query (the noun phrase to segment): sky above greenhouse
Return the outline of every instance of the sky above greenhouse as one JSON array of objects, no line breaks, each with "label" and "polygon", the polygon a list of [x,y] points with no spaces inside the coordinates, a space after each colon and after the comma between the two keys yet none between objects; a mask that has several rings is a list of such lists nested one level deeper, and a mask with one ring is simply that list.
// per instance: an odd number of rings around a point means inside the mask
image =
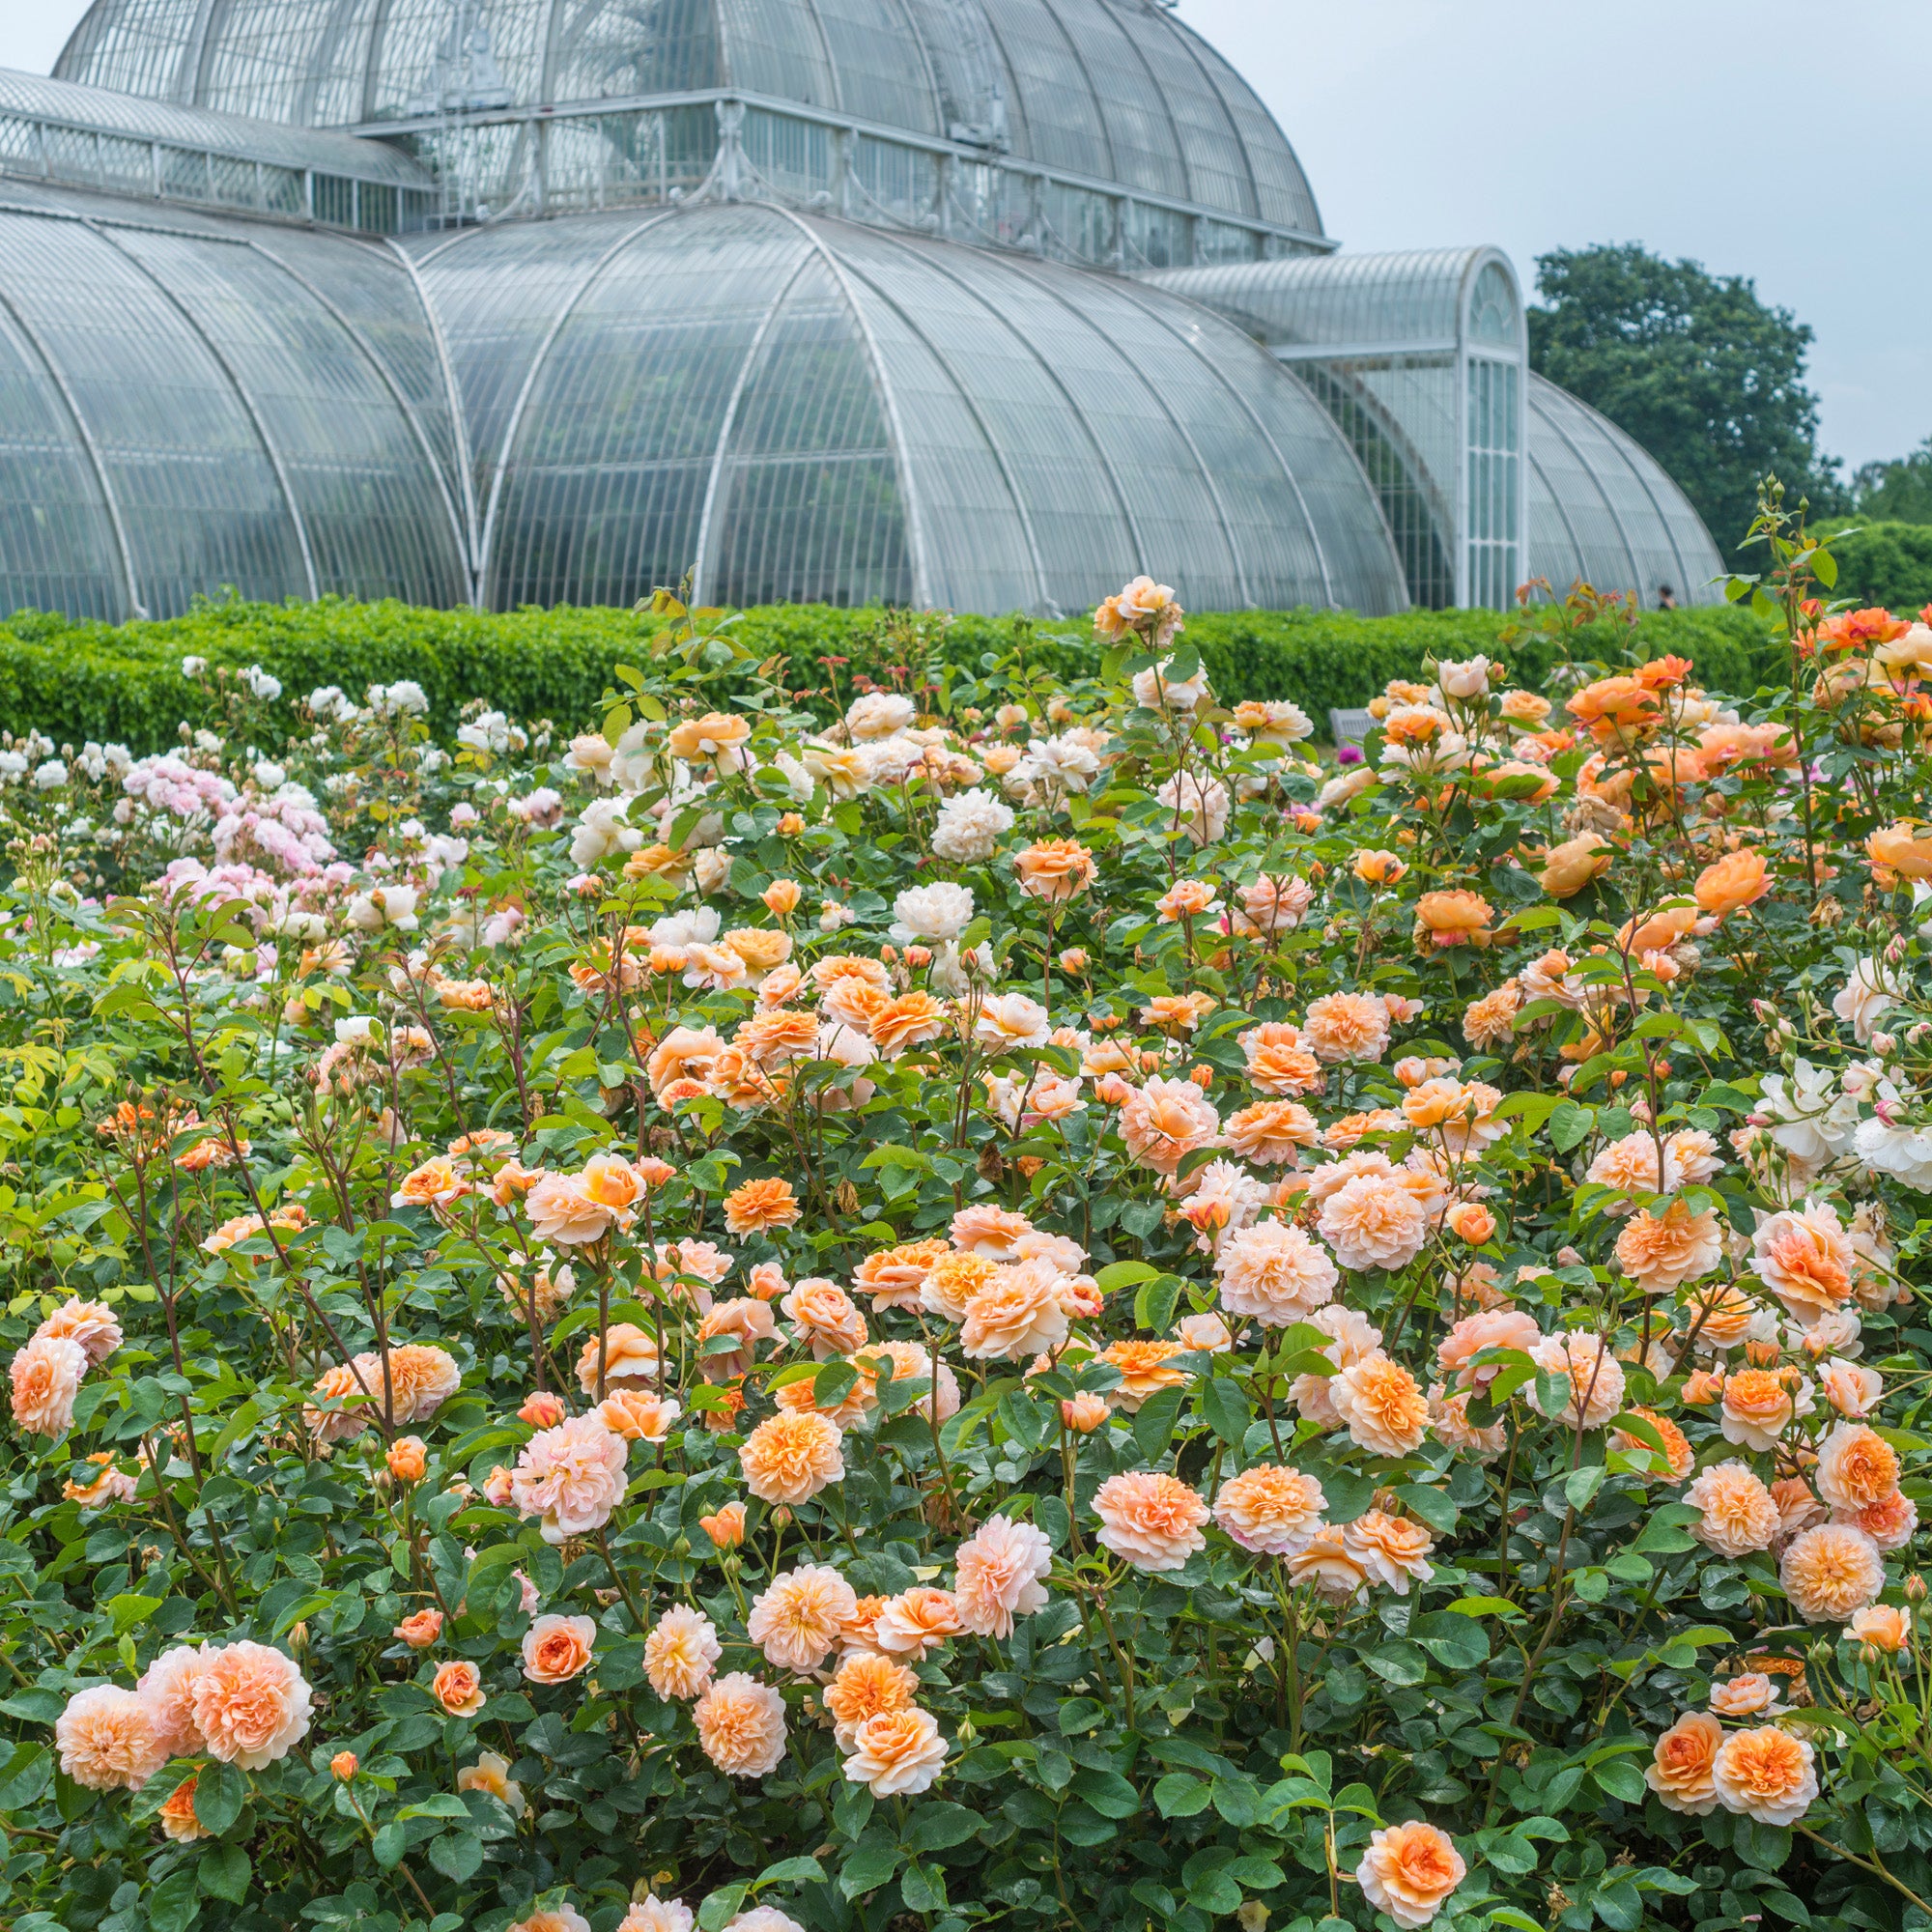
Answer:
[{"label": "sky above greenhouse", "polygon": [[[1922,0],[1860,0],[1822,15],[1812,0],[1628,0],[1613,10],[1538,0],[1180,0],[1179,14],[1224,51],[1272,108],[1302,157],[1330,234],[1364,251],[1491,242],[1508,250],[1530,288],[1536,254],[1555,247],[1628,241],[1754,279],[1763,298],[1792,309],[1817,330],[1810,376],[1822,401],[1822,442],[1850,467],[1905,452],[1932,433],[1932,258],[1923,222],[1923,184],[1932,177],[1932,122],[1912,106],[1913,77],[1932,68],[1932,9]],[[46,72],[87,0],[0,0],[0,65]]]}]

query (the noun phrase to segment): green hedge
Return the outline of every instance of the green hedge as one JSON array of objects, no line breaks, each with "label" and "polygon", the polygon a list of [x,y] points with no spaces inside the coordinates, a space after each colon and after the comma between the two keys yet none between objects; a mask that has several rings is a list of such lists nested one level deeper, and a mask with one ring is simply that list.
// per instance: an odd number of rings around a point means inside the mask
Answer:
[{"label": "green hedge", "polygon": [[[1861,607],[1883,606],[1900,614],[1913,614],[1932,600],[1932,526],[1899,523],[1875,523],[1840,518],[1817,525],[1819,534],[1833,536],[1832,550],[1840,569],[1833,598],[1850,599]],[[1851,534],[1841,536],[1836,533],[1849,527]]]},{"label": "green hedge", "polygon": [[[623,611],[562,608],[499,614],[324,600],[318,603],[205,605],[177,619],[112,626],[23,611],[0,627],[0,727],[19,734],[34,726],[60,743],[117,740],[142,752],[175,742],[180,722],[200,719],[206,695],[180,674],[185,654],[241,668],[257,662],[279,678],[292,698],[332,683],[359,698],[368,683],[414,679],[430,697],[435,727],[447,734],[462,704],[479,696],[525,721],[547,717],[572,726],[589,721],[618,664],[637,662],[658,623]],[[1300,610],[1196,614],[1186,632],[1208,665],[1214,688],[1227,698],[1292,696],[1325,728],[1327,707],[1364,704],[1392,677],[1416,675],[1427,656],[1507,655],[1520,677],[1536,678],[1558,652],[1539,638],[1503,651],[1496,639],[1507,619],[1487,611],[1414,612],[1381,619]],[[781,605],[744,611],[736,633],[761,658],[786,656],[793,689],[882,672],[898,656],[878,611]],[[1759,623],[1735,609],[1702,609],[1644,615],[1638,640],[1651,655],[1672,650],[1694,660],[1700,679],[1717,689],[1745,693],[1782,671]],[[959,616],[945,636],[944,656],[964,666],[1012,647],[1018,620]],[[1031,652],[1069,675],[1095,664],[1098,652],[1084,622],[1033,626]],[[1583,656],[1613,647],[1585,636],[1577,648]]]}]

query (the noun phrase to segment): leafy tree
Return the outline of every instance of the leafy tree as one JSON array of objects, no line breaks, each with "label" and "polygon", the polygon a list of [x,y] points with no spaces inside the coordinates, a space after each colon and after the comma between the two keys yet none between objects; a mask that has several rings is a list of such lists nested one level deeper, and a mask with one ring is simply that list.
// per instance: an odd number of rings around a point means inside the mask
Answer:
[{"label": "leafy tree", "polygon": [[1752,566],[1733,550],[1754,516],[1757,481],[1770,471],[1785,481],[1790,500],[1808,495],[1815,510],[1838,506],[1836,462],[1816,449],[1817,399],[1804,382],[1805,354],[1814,332],[1785,309],[1766,305],[1747,277],[1715,277],[1694,260],[1669,262],[1632,242],[1555,251],[1538,257],[1538,290],[1544,305],[1529,308],[1531,366],[1601,411],[1643,445],[1683,488],[1721,549],[1747,568]]},{"label": "leafy tree", "polygon": [[1904,458],[1864,464],[1854,474],[1852,488],[1854,506],[1861,517],[1874,521],[1932,526],[1932,436],[1925,441]]}]

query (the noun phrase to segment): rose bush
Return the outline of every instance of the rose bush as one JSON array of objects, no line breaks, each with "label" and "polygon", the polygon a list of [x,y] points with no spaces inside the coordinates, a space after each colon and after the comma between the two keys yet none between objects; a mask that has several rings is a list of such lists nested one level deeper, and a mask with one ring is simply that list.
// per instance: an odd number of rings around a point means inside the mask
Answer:
[{"label": "rose bush", "polygon": [[1789,689],[1725,699],[1681,659],[1565,667],[1545,691],[1507,689],[1480,658],[1386,692],[1365,754],[1321,764],[1292,703],[1219,704],[1170,592],[1143,578],[1101,608],[1098,675],[1065,684],[1016,657],[817,715],[769,675],[748,707],[714,700],[757,674],[723,624],[689,616],[576,736],[473,705],[453,759],[428,742],[419,690],[218,691],[230,716],[165,756],[13,746],[3,1181],[12,1391],[0,1575],[0,1789],[14,1932],[322,1925],[646,1932],[924,1927],[1588,1927],[1920,1923],[1932,1877],[1924,1616],[1914,1545],[1926,1459],[1918,1271],[1932,1221],[1932,1026],[1915,902],[1928,895],[1926,623],[1804,603],[1830,567],[1771,507],[1769,605],[1792,634]]}]

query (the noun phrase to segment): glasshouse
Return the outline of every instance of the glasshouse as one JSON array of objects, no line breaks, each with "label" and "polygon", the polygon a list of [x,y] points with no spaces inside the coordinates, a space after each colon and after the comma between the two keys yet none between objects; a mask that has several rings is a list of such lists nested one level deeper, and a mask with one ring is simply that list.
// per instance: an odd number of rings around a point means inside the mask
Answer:
[{"label": "glasshouse", "polygon": [[1629,437],[1529,371],[1521,291],[1508,258],[1489,247],[1378,256],[1338,252],[1291,145],[1251,88],[1158,0],[95,0],[50,79],[0,72],[0,601],[89,616],[168,615],[230,585],[246,597],[397,596],[431,605],[624,604],[690,572],[703,600],[892,602],[1055,615],[1092,605],[1133,560],[1155,562],[1190,609],[1505,606],[1525,578],[1702,601],[1721,565],[1690,502]]}]

